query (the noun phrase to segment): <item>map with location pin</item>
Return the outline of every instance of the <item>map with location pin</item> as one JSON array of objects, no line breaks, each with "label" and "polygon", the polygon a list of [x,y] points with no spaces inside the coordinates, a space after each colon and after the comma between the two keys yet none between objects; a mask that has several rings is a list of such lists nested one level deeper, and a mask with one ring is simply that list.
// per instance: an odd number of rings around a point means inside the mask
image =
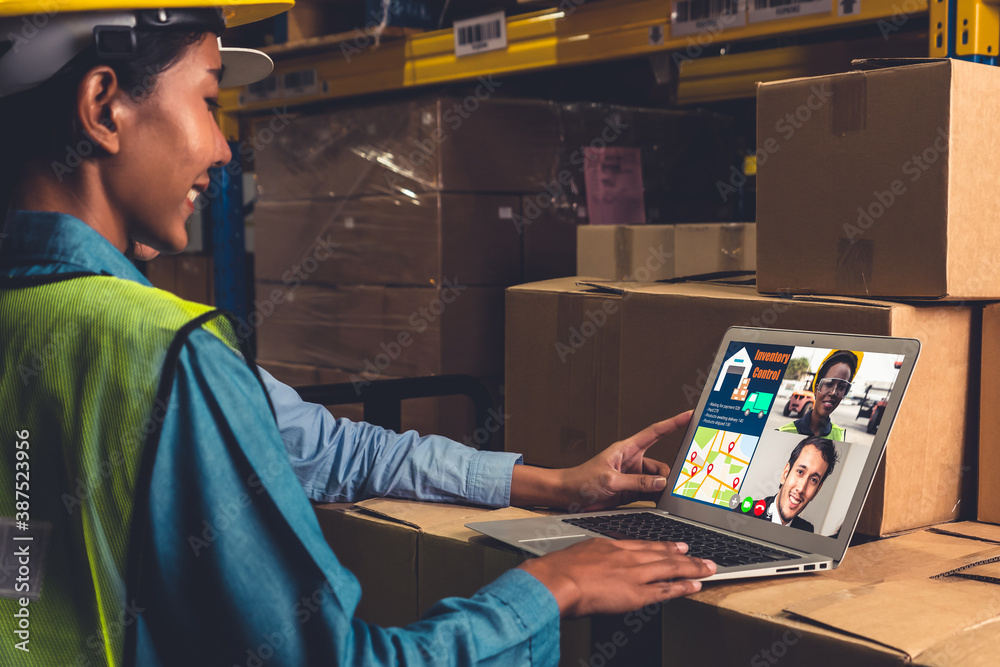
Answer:
[{"label": "map with location pin", "polygon": [[698,427],[673,492],[688,498],[719,505],[728,506],[732,497],[738,494],[741,479],[751,460],[758,441],[757,437],[730,431]]}]

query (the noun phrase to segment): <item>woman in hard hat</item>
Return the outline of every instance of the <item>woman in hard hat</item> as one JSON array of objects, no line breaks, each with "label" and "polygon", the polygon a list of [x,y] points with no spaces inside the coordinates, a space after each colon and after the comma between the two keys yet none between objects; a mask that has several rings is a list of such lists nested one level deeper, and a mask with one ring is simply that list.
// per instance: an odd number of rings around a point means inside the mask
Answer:
[{"label": "woman in hard hat", "polygon": [[6,212],[0,256],[0,432],[12,443],[0,463],[0,564],[18,567],[0,572],[0,613],[15,622],[0,651],[2,665],[463,664],[553,664],[558,656],[558,617],[622,611],[697,590],[695,579],[715,571],[710,563],[680,555],[676,545],[595,540],[528,562],[466,599],[447,599],[431,609],[421,623],[402,629],[382,629],[353,618],[362,591],[325,542],[308,500],[349,500],[378,494],[501,505],[512,502],[599,507],[617,504],[639,489],[662,489],[667,466],[643,459],[642,452],[662,435],[686,425],[687,415],[652,426],[579,467],[555,472],[515,465],[516,455],[477,452],[451,443],[339,422],[256,370],[225,316],[151,287],[128,257],[183,249],[193,201],[208,186],[208,168],[225,165],[232,155],[213,118],[220,86],[247,83],[270,71],[261,54],[220,51],[216,37],[229,24],[273,15],[288,5],[226,0],[225,8],[120,9],[95,0],[64,0],[55,14],[45,3],[0,0],[0,97],[0,211]]},{"label": "woman in hard hat", "polygon": [[846,430],[832,422],[831,415],[839,406],[843,398],[849,393],[864,353],[846,350],[833,350],[824,359],[812,382],[814,401],[811,409],[794,421],[779,427],[779,431],[797,433],[802,435],[822,437],[836,441],[845,441]]}]

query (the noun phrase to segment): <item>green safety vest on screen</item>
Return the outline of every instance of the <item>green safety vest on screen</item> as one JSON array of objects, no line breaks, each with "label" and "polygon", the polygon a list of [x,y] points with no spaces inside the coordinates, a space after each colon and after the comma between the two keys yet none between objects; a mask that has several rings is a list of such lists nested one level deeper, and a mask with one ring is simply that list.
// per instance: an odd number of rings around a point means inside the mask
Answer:
[{"label": "green safety vest on screen", "polygon": [[[846,437],[846,429],[831,423],[831,432],[825,437],[833,441],[845,441]],[[797,433],[798,431],[793,421],[780,427],[776,430],[783,432]]]},{"label": "green safety vest on screen", "polygon": [[[0,596],[3,634],[0,644],[0,665],[78,665],[117,666],[134,662],[134,634],[141,607],[134,597],[145,527],[132,521],[145,510],[155,453],[180,350],[191,331],[200,327],[212,332],[236,352],[238,340],[228,319],[211,307],[189,302],[161,290],[109,276],[58,274],[0,279],[0,452],[0,514],[7,527],[0,532],[9,549],[29,549],[31,566],[42,565],[40,590],[26,590],[28,582],[15,583],[16,597]],[[8,590],[20,571],[16,566],[0,569],[0,590]],[[29,642],[17,648],[23,636],[16,634],[27,608]],[[27,532],[15,520],[23,508],[30,517]]]}]

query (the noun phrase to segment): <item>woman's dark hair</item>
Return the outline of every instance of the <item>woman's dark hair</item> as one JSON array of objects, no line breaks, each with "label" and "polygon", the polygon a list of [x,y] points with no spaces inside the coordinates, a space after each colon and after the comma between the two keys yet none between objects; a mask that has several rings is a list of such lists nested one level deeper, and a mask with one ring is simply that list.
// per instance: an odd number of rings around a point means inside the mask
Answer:
[{"label": "woman's dark hair", "polygon": [[816,383],[825,378],[827,374],[833,366],[843,363],[848,365],[851,371],[852,378],[856,375],[858,362],[857,356],[852,352],[845,350],[839,350],[829,357],[821,366],[816,375]]},{"label": "woman's dark hair", "polygon": [[0,144],[3,148],[0,157],[0,223],[6,222],[7,215],[19,205],[19,180],[30,163],[41,160],[48,161],[59,180],[99,150],[77,127],[75,115],[77,89],[85,74],[98,65],[106,65],[113,69],[118,79],[118,85],[138,104],[153,92],[158,76],[180,60],[188,49],[202,38],[207,32],[180,30],[136,30],[136,55],[127,59],[100,59],[93,45],[78,55],[49,80],[35,88],[0,99]]}]

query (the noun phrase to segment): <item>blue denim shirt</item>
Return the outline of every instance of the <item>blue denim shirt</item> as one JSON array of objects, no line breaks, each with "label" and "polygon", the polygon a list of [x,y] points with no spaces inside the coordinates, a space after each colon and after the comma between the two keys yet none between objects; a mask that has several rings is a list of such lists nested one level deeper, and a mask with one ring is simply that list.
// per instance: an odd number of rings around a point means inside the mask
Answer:
[{"label": "blue denim shirt", "polygon": [[[276,425],[253,373],[212,334],[196,329],[181,353],[152,477],[149,510],[151,552],[141,575],[147,606],[138,616],[138,665],[210,664],[215,665],[521,664],[546,665],[558,662],[558,609],[553,597],[535,578],[521,570],[509,571],[468,599],[451,598],[436,604],[418,623],[404,628],[378,628],[353,617],[362,592],[356,578],[338,562],[321,532],[309,501],[350,501],[380,495],[427,500],[460,500],[497,507],[509,503],[511,471],[518,455],[477,451],[441,437],[396,432],[333,417],[325,408],[302,402],[294,391],[261,372],[278,420]],[[83,271],[108,274],[148,285],[141,273],[110,243],[85,223],[68,215],[19,211],[7,221],[0,253],[0,276]]]}]

